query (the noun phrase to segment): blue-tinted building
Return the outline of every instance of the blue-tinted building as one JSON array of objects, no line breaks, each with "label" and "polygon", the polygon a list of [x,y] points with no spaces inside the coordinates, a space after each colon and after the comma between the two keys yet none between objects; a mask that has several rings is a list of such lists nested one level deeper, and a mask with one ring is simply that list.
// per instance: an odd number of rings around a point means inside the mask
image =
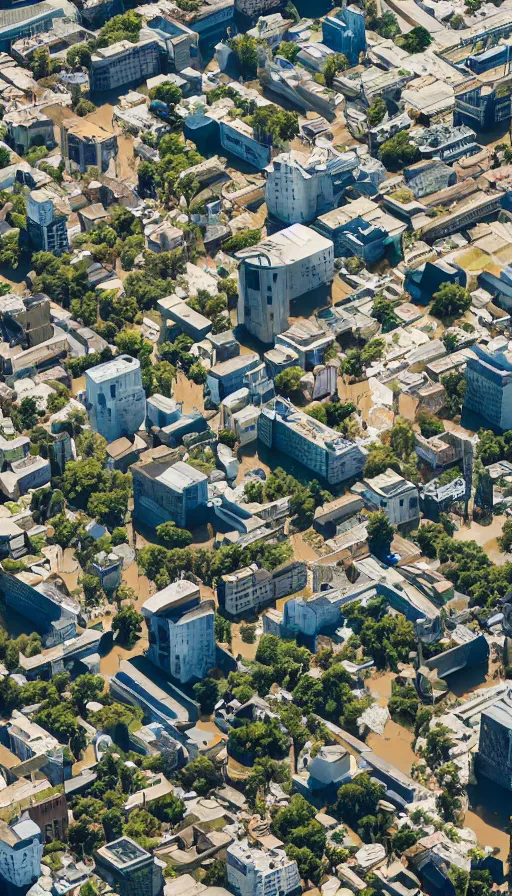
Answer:
[{"label": "blue-tinted building", "polygon": [[366,52],[366,40],[363,10],[354,6],[349,6],[341,9],[335,16],[329,16],[324,19],[322,27],[323,43],[334,51],[345,55],[352,66],[358,65],[360,53]]}]

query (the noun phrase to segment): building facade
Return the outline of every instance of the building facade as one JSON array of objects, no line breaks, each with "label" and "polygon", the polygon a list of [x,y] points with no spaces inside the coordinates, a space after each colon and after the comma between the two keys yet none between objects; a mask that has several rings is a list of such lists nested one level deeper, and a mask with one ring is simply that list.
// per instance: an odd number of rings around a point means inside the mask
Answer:
[{"label": "building facade", "polygon": [[345,6],[333,16],[326,16],[322,23],[322,38],[325,45],[333,50],[346,56],[351,66],[358,64],[361,53],[365,53],[366,49],[365,19],[364,12],[361,8],[353,6]]},{"label": "building facade", "polygon": [[179,461],[173,464],[155,462],[135,464],[131,467],[134,493],[134,517],[154,529],[163,522],[173,521],[180,527],[190,526],[202,513],[203,519],[208,498],[208,476],[184,462]]},{"label": "building facade", "polygon": [[140,361],[128,355],[119,355],[112,360],[96,366],[86,371],[86,406],[92,428],[110,442],[125,436],[133,436],[142,425],[145,418],[145,394],[142,384]]},{"label": "building facade", "polygon": [[272,573],[264,569],[259,569],[256,564],[252,564],[233,573],[221,576],[217,585],[217,592],[219,605],[229,616],[238,617],[242,615],[258,613],[261,609],[278,599],[303,589],[307,583],[307,572],[305,564],[299,561],[292,561],[275,569]]},{"label": "building facade", "polygon": [[360,474],[366,461],[366,450],[359,444],[342,437],[339,433],[302,412],[285,399],[277,398],[263,408],[258,419],[258,438],[269,447],[274,447],[297,460],[314,473],[324,478],[328,483],[335,485]]},{"label": "building facade", "polygon": [[239,280],[238,322],[262,342],[268,344],[274,341],[275,336],[287,329],[291,300],[330,282],[334,276],[334,248],[331,241],[300,224],[295,224],[254,246],[236,253],[240,260]]},{"label": "building facade", "polygon": [[32,246],[36,249],[50,252],[55,255],[59,256],[70,249],[67,231],[67,220],[65,215],[56,214],[51,192],[43,188],[39,190],[32,191],[28,194],[26,203],[27,211],[27,232]]},{"label": "building facade", "polygon": [[18,888],[27,888],[39,877],[43,850],[43,840],[40,828],[27,815],[23,815],[18,822],[9,825],[0,819],[0,882]]},{"label": "building facade", "polygon": [[159,42],[156,37],[139,41],[135,43],[125,40],[97,50],[91,57],[90,74],[90,84],[91,92],[103,92],[131,85],[136,85],[161,73],[161,55]]},{"label": "building facade", "polygon": [[507,790],[512,792],[512,701],[508,695],[498,703],[482,712],[477,762],[477,769],[483,775]]},{"label": "building facade", "polygon": [[265,200],[269,214],[287,224],[308,224],[320,215],[330,210],[336,206],[345,188],[353,179],[352,173],[358,165],[358,155],[352,151],[340,154],[330,147],[326,149],[322,147],[314,149],[310,155],[295,150],[276,156],[269,166],[265,190]]},{"label": "building facade", "polygon": [[120,896],[159,896],[163,891],[164,881],[161,868],[156,862],[154,856],[128,837],[124,837],[103,846],[96,851],[94,856],[95,860],[96,870],[100,877],[113,887]]},{"label": "building facade", "polygon": [[464,402],[464,409],[475,413],[499,429],[504,431],[512,428],[512,358],[509,353],[497,352],[493,354],[482,349],[478,346],[474,346],[473,350],[478,357],[468,359],[466,369],[466,392]]},{"label": "building facade", "polygon": [[227,861],[227,883],[237,896],[287,896],[291,893],[300,892],[300,877],[296,861],[288,859],[283,849],[274,849],[267,852],[250,846],[247,841],[235,841],[226,849]]},{"label": "building facade", "polygon": [[146,619],[148,629],[149,647],[146,655],[154,665],[183,684],[195,679],[203,679],[215,665],[216,655],[214,625],[215,608],[213,601],[201,601],[200,588],[187,580],[182,579],[168,586],[147,600],[142,607],[142,612]]},{"label": "building facade", "polygon": [[351,490],[355,494],[361,497],[366,507],[372,511],[383,511],[392,525],[397,526],[405,526],[419,523],[419,495],[417,486],[406,480],[393,470],[389,469],[386,472],[372,478],[366,478],[354,485]]},{"label": "building facade", "polygon": [[64,793],[58,793],[48,799],[32,804],[27,810],[30,817],[41,829],[43,841],[46,844],[55,840],[66,841],[67,837],[68,821],[68,815],[67,800]]},{"label": "building facade", "polygon": [[60,143],[62,155],[68,172],[78,169],[82,174],[91,166],[98,167],[101,172],[106,172],[112,159],[116,159],[118,152],[117,136],[108,132],[100,126],[77,117],[64,120],[60,127]]}]

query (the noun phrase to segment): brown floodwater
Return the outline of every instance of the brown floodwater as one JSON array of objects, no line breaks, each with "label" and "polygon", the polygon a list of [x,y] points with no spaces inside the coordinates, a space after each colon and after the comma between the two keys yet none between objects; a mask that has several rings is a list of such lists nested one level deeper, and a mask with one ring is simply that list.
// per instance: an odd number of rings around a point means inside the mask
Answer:
[{"label": "brown floodwater", "polygon": [[203,391],[203,386],[195,384],[193,381],[187,378],[183,371],[178,371],[177,379],[173,386],[173,397],[175,401],[183,403],[183,413],[189,413],[195,408],[201,412],[204,410]]},{"label": "brown floodwater", "polygon": [[[416,759],[413,749],[414,733],[390,719],[386,724],[384,731],[382,735],[370,733],[366,739],[367,745],[381,758],[393,764],[401,771],[406,774],[410,774],[411,768]],[[387,706],[392,690],[392,683],[396,676],[394,672],[386,672],[375,675],[365,681],[366,685],[378,703],[382,706]]]},{"label": "brown floodwater", "polygon": [[491,781],[481,777],[477,784],[467,786],[470,808],[465,815],[465,824],[474,831],[481,846],[489,846],[498,850],[497,854],[503,861],[507,859],[511,837],[504,831],[509,827],[510,805],[510,798],[504,790]]}]

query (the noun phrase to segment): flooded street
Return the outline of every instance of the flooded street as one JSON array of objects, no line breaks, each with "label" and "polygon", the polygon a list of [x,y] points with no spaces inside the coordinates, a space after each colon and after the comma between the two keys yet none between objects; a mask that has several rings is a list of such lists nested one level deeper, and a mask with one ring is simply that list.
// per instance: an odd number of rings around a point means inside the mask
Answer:
[{"label": "flooded street", "polygon": [[[411,768],[417,757],[413,751],[414,736],[413,732],[390,719],[386,724],[383,736],[371,732],[366,739],[367,745],[381,758],[393,764],[401,771],[406,774],[410,774]],[[371,677],[364,682],[380,706],[387,706],[392,690],[392,683],[396,676],[394,672],[386,672]]]},{"label": "flooded street", "polygon": [[497,565],[503,565],[510,560],[510,555],[501,552],[498,547],[497,538],[501,536],[503,528],[503,524],[507,518],[505,515],[495,515],[489,525],[482,525],[474,521],[472,521],[470,526],[462,526],[455,532],[453,537],[457,540],[473,540],[483,548],[491,561]]},{"label": "flooded street", "polygon": [[183,402],[183,413],[188,413],[194,409],[204,411],[203,392],[203,386],[195,383],[187,378],[183,371],[178,371],[177,380],[173,386],[173,392],[172,396],[176,402]]}]

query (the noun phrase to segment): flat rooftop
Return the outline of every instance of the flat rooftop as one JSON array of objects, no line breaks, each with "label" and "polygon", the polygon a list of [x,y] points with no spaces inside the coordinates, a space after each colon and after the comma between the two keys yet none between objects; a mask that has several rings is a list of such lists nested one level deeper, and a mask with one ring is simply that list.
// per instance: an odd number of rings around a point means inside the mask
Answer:
[{"label": "flat rooftop", "polygon": [[99,856],[113,865],[118,868],[127,868],[127,866],[135,865],[144,860],[150,857],[149,853],[128,837],[123,837],[98,849],[97,852]]},{"label": "flat rooftop", "polygon": [[163,613],[170,609],[175,609],[182,605],[189,603],[192,598],[200,596],[200,591],[198,586],[193,583],[186,580],[182,579],[167,586],[146,600],[142,608],[144,614],[158,614]]},{"label": "flat rooftop", "polygon": [[252,248],[245,249],[235,253],[235,257],[252,265],[264,267],[283,266],[305,259],[318,252],[325,251],[333,248],[332,242],[311,229],[300,224],[293,225],[265,239]]},{"label": "flat rooftop", "polygon": [[178,461],[156,477],[158,481],[169,487],[174,491],[182,493],[189,486],[206,481],[208,477],[202,472],[182,461]]},{"label": "flat rooftop", "polygon": [[116,378],[127,373],[140,369],[140,362],[136,359],[128,355],[120,355],[102,364],[96,366],[86,371],[86,378],[97,384]]}]

